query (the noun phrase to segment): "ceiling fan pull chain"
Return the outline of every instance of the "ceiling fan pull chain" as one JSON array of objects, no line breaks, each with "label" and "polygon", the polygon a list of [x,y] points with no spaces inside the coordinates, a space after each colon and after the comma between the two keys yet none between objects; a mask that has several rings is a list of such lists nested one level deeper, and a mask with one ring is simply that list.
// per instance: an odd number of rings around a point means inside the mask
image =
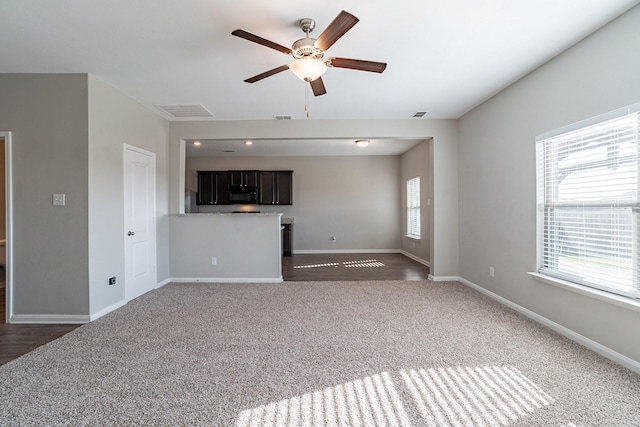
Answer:
[{"label": "ceiling fan pull chain", "polygon": [[309,94],[308,96],[309,89],[309,85],[305,84],[305,106],[304,108],[306,113],[306,117],[308,118],[310,117],[310,113],[308,105],[309,99]]}]

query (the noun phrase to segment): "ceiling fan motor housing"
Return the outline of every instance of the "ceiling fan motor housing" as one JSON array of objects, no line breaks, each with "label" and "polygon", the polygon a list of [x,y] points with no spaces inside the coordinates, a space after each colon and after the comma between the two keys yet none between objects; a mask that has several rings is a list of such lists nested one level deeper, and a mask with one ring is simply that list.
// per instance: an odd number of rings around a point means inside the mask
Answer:
[{"label": "ceiling fan motor housing", "polygon": [[324,51],[316,47],[315,44],[316,39],[307,37],[298,40],[292,44],[292,55],[297,59],[307,58],[312,59],[321,59],[324,55]]},{"label": "ceiling fan motor housing", "polygon": [[308,36],[308,34],[312,32],[315,27],[316,24],[314,19],[309,18],[301,18],[298,23],[301,30]]}]

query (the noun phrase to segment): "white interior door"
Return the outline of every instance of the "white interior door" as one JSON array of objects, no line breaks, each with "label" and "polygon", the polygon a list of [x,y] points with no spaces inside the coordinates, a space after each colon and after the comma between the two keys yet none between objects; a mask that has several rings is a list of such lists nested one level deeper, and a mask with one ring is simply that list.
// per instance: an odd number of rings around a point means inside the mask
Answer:
[{"label": "white interior door", "polygon": [[155,215],[155,154],[125,144],[124,149],[124,199],[125,279],[125,299],[129,301],[155,288],[157,283],[156,274],[156,238]]}]

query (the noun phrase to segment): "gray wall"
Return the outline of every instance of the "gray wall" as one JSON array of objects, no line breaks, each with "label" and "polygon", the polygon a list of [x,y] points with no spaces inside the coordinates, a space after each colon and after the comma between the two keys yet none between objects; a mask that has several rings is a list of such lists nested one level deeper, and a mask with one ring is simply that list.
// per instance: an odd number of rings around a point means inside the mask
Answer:
[{"label": "gray wall", "polygon": [[430,190],[432,187],[431,181],[432,177],[431,169],[430,150],[429,144],[433,141],[428,140],[422,142],[401,156],[401,177],[400,186],[402,197],[400,206],[405,208],[407,196],[406,191],[406,184],[407,180],[415,177],[420,177],[420,199],[421,203],[420,216],[421,236],[420,240],[406,237],[407,224],[406,209],[401,209],[401,235],[402,233],[401,246],[402,250],[426,262],[430,262],[430,211],[431,197]]},{"label": "gray wall", "polygon": [[[89,313],[88,238],[88,113],[87,98],[88,92],[87,75],[72,74],[50,75],[0,74],[0,90],[2,101],[0,108],[0,129],[12,132],[13,196],[14,210],[13,309],[15,314],[85,315]],[[52,206],[53,193],[66,193],[66,206]]]},{"label": "gray wall", "polygon": [[178,213],[183,202],[184,182],[184,170],[180,155],[181,140],[190,139],[255,139],[266,138],[270,139],[343,138],[355,139],[362,138],[408,138],[433,139],[431,146],[433,165],[430,193],[432,202],[430,215],[431,243],[431,274],[437,278],[458,276],[458,196],[457,192],[458,172],[458,161],[457,122],[453,120],[419,120],[415,119],[397,120],[312,120],[269,121],[170,122],[169,156],[169,176],[170,180],[169,197],[169,210],[171,214]]},{"label": "gray wall", "polygon": [[[124,300],[124,268],[123,143],[156,153],[157,275],[160,282],[169,277],[169,252],[167,184],[167,158],[168,122],[130,98],[94,76],[89,76],[89,248],[90,312],[94,314]],[[109,287],[107,279],[112,276],[117,277],[116,285]]]},{"label": "gray wall", "polygon": [[[640,313],[536,281],[526,274],[536,268],[536,226],[535,135],[640,101],[640,7],[636,7],[464,116],[459,121],[460,276],[499,295],[635,360],[640,362],[640,343],[637,332],[640,322]],[[495,266],[495,278],[489,277],[489,266]]]},{"label": "gray wall", "polygon": [[[169,278],[169,261],[167,149],[168,122],[96,78],[85,74],[0,74],[0,86],[3,102],[0,108],[0,129],[12,132],[12,146],[14,247],[13,270],[13,313],[19,316],[78,316],[83,319],[123,300],[123,291],[122,192],[122,143],[128,143],[157,153],[158,275],[160,281]],[[53,193],[66,193],[66,206],[52,206]],[[112,275],[119,277],[119,285],[107,287],[107,277]]]},{"label": "gray wall", "polygon": [[[400,250],[400,156],[321,156],[317,157],[250,157],[228,158],[215,157],[201,158],[188,158],[186,164],[187,188],[197,189],[196,170],[256,169],[261,170],[293,170],[294,197],[292,206],[267,206],[255,205],[254,209],[263,212],[281,212],[286,217],[295,217],[293,251]],[[201,207],[199,212],[229,212],[239,208],[233,205],[220,207]],[[330,241],[330,236],[336,236],[337,242]]]}]

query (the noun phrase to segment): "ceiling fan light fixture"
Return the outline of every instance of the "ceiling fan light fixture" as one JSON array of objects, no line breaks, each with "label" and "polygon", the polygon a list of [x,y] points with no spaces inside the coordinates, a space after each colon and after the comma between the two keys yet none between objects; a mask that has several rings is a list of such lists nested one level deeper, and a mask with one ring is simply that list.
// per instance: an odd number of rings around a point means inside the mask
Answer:
[{"label": "ceiling fan light fixture", "polygon": [[316,59],[310,58],[304,58],[300,59],[296,59],[289,65],[289,69],[299,78],[304,81],[311,81],[315,80],[326,72],[327,68],[326,64],[322,61]]},{"label": "ceiling fan light fixture", "polygon": [[358,139],[360,140],[356,140],[355,143],[358,147],[363,148],[368,146],[370,142],[370,140],[366,139]]}]

